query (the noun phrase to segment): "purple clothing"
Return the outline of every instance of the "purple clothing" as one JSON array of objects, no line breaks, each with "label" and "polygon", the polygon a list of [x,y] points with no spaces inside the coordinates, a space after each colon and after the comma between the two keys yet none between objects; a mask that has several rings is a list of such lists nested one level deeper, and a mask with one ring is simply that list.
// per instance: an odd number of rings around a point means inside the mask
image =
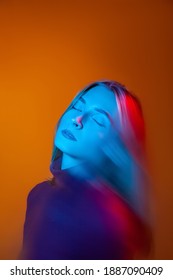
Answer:
[{"label": "purple clothing", "polygon": [[[29,193],[27,199],[27,206],[23,234],[23,244],[20,259],[46,260],[81,260],[122,259],[127,258],[125,244],[123,236],[121,218],[116,212],[121,210],[118,203],[117,197],[109,191],[102,191],[91,186],[88,182],[71,175],[67,169],[60,170],[61,159],[59,158],[50,165],[50,170],[56,180],[53,186],[50,181],[45,181],[36,185]],[[114,207],[109,206],[113,200]]]}]

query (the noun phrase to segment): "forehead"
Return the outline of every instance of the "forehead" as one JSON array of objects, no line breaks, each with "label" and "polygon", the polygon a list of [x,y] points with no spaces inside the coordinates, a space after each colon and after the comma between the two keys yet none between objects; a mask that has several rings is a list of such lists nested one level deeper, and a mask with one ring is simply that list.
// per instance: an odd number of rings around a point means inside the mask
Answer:
[{"label": "forehead", "polygon": [[117,106],[116,102],[115,95],[110,89],[103,85],[98,85],[90,89],[86,92],[85,91],[83,95],[82,93],[82,97],[86,103],[85,106],[90,107],[98,107],[108,112],[112,117],[115,116],[115,115],[117,111]]}]

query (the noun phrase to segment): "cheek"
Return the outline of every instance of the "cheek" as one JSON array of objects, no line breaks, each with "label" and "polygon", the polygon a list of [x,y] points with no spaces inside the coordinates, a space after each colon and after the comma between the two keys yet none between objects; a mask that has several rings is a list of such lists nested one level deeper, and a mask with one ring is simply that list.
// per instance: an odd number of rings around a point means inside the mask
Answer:
[{"label": "cheek", "polygon": [[[103,132],[97,132],[88,134],[87,133],[83,135],[83,140],[82,142],[86,144],[87,148],[89,145],[90,149],[95,149],[96,149],[96,148],[101,146],[103,144],[105,136]],[[88,150],[87,152],[89,152]]]},{"label": "cheek", "polygon": [[[59,123],[59,127],[65,127],[67,123],[67,118],[66,113],[61,119]],[[68,121],[69,123],[69,118]]]},{"label": "cheek", "polygon": [[61,125],[65,126],[66,125],[70,123],[71,121],[72,123],[72,118],[74,117],[74,113],[70,110],[67,112],[61,117],[60,124]]},{"label": "cheek", "polygon": [[99,140],[100,139],[104,139],[104,133],[103,132],[99,132],[98,135]]}]

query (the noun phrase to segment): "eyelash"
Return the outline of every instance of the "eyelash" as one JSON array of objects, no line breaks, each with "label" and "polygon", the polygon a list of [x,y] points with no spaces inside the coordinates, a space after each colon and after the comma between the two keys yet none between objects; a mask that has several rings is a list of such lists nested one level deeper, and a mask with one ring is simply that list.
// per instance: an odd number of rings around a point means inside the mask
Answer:
[{"label": "eyelash", "polygon": [[82,112],[83,111],[76,108],[73,106],[72,107],[72,108],[78,111]]},{"label": "eyelash", "polygon": [[[100,126],[105,127],[105,125],[101,124],[98,122],[93,118],[94,121]],[[82,112],[83,111],[76,108],[73,106],[72,107],[72,108],[78,111]]]},{"label": "eyelash", "polygon": [[105,125],[98,123],[94,118],[93,120],[100,126],[105,127]]}]

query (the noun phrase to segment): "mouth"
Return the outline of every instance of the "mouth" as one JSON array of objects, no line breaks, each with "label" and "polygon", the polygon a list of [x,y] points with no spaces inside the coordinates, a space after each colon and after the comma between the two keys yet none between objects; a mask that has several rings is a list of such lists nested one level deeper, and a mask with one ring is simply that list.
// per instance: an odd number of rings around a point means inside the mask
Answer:
[{"label": "mouth", "polygon": [[64,137],[65,137],[74,141],[78,141],[77,140],[71,132],[72,131],[70,131],[66,129],[65,129],[61,131]]}]

